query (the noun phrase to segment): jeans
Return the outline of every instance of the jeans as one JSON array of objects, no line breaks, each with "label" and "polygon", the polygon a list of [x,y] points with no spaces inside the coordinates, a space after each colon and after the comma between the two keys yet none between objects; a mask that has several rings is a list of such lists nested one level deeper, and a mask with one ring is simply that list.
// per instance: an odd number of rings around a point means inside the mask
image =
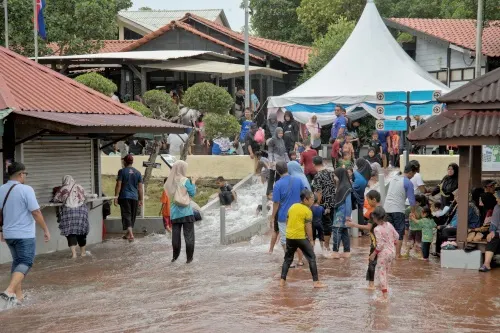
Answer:
[{"label": "jeans", "polygon": [[333,227],[332,233],[333,245],[333,250],[335,252],[339,252],[340,242],[344,243],[343,244],[345,254],[346,253],[350,252],[350,243],[349,232],[347,227]]},{"label": "jeans", "polygon": [[423,258],[428,260],[430,252],[431,242],[422,242],[422,250]]},{"label": "jeans", "polygon": [[13,261],[11,268],[11,273],[18,272],[27,275],[33,264],[34,259],[35,255],[36,246],[36,242],[35,238],[30,238],[26,239],[7,239],[5,240],[8,246],[12,256]]},{"label": "jeans", "polygon": [[280,244],[284,246],[286,243],[286,222],[282,222],[278,221],[278,225],[280,237]]},{"label": "jeans", "polygon": [[307,239],[286,239],[286,249],[284,258],[284,262],[282,268],[281,279],[286,280],[287,275],[289,268],[293,261],[295,253],[297,249],[301,249],[305,258],[306,258],[309,264],[310,271],[312,275],[314,281],[319,281],[317,268],[316,259],[313,248],[310,243]]}]

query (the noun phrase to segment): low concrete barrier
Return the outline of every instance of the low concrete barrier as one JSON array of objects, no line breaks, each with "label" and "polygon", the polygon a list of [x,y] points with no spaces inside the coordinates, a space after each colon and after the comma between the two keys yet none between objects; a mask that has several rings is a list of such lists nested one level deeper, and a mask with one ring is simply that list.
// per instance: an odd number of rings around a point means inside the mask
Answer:
[{"label": "low concrete barrier", "polygon": [[[416,160],[420,162],[420,173],[424,181],[440,181],[447,173],[447,168],[450,163],[454,163],[459,164],[459,155],[414,155],[410,154],[409,160]],[[403,154],[400,157],[401,170],[404,170],[406,164],[406,160]]]},{"label": "low concrete barrier", "polygon": [[249,241],[253,236],[267,232],[269,228],[268,223],[268,219],[266,215],[253,224],[241,230],[236,231],[226,235],[224,239],[224,244],[227,245],[240,242]]},{"label": "low concrete barrier", "polygon": [[[163,219],[159,217],[151,217],[147,218],[137,218],[133,230],[134,233],[143,233],[147,234],[156,233],[165,233],[165,231],[163,223]],[[106,233],[123,233],[121,218],[112,218],[105,220]]]}]

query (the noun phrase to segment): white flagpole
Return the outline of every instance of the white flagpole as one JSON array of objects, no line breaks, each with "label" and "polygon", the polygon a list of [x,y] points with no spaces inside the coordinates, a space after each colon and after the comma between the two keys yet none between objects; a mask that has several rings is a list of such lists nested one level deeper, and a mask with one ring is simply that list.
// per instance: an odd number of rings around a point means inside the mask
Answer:
[{"label": "white flagpole", "polygon": [[38,25],[37,8],[37,0],[33,0],[34,19],[34,37],[35,55],[35,61],[38,62],[38,33],[37,29]]},{"label": "white flagpole", "polygon": [[7,1],[9,0],[4,0],[4,12],[5,30],[5,46],[8,50],[9,46],[9,35],[8,16],[8,8]]},{"label": "white flagpole", "polygon": [[245,41],[245,53],[244,57],[245,71],[245,107],[250,107],[250,86],[249,63],[249,7],[248,0],[244,0],[245,14],[245,35],[244,33]]}]

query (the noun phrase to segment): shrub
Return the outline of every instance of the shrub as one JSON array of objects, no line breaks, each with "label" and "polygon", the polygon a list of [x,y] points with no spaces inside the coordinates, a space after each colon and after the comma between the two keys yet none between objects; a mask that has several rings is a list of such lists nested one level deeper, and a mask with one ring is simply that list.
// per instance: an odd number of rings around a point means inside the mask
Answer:
[{"label": "shrub", "polygon": [[143,96],[144,103],[151,109],[154,118],[160,119],[165,118],[171,118],[179,115],[179,110],[178,106],[168,94],[163,91],[159,90],[151,90],[146,92]]},{"label": "shrub", "polygon": [[139,112],[144,116],[149,118],[153,118],[153,114],[151,110],[148,107],[141,103],[136,101],[131,101],[124,104],[135,110]]},{"label": "shrub", "polygon": [[227,114],[234,104],[234,101],[232,97],[225,89],[210,83],[202,82],[194,85],[187,90],[183,98],[183,104],[188,107],[197,110],[204,112],[208,112],[220,114]]},{"label": "shrub", "polygon": [[222,137],[228,137],[231,139],[235,137],[240,131],[241,127],[237,119],[233,115],[227,114],[223,115],[214,113],[209,113],[211,114],[206,114],[204,118],[203,117],[205,128],[205,137],[210,140]]},{"label": "shrub", "polygon": [[115,92],[117,91],[117,85],[110,80],[95,72],[89,72],[91,73],[82,74],[75,78],[76,81],[82,84],[107,96],[111,96]]}]

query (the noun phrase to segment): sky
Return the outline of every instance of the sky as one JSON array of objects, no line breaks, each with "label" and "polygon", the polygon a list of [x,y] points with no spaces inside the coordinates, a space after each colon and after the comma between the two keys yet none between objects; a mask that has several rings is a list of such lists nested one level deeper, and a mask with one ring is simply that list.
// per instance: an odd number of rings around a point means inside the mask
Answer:
[{"label": "sky", "polygon": [[243,0],[184,0],[180,1],[174,0],[133,0],[133,7],[129,10],[136,10],[141,7],[149,7],[155,10],[165,9],[176,10],[205,9],[223,9],[233,30],[240,31],[244,24],[245,23],[244,10],[239,8]]}]

